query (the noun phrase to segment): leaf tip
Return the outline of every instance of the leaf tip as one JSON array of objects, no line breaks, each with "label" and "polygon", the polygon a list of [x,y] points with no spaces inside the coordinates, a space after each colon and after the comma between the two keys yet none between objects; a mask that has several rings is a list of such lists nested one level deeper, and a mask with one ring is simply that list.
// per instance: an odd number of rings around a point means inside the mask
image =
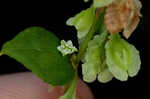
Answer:
[{"label": "leaf tip", "polygon": [[5,53],[2,52],[0,52],[0,56],[1,56]]}]

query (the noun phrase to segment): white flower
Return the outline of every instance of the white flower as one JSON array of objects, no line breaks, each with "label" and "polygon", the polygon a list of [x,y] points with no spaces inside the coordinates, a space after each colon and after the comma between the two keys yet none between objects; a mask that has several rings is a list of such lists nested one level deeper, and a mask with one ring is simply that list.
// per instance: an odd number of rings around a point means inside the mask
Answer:
[{"label": "white flower", "polygon": [[71,40],[67,41],[67,42],[63,40],[61,40],[61,45],[56,48],[64,55],[62,56],[64,56],[68,54],[71,54],[77,51],[77,48],[74,46],[73,45]]}]

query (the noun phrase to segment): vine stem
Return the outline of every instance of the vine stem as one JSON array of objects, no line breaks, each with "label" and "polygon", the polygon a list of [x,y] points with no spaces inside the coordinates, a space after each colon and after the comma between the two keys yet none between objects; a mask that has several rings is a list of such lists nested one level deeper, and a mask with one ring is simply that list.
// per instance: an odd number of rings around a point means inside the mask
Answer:
[{"label": "vine stem", "polygon": [[98,18],[99,17],[95,16],[93,24],[90,29],[88,33],[83,41],[83,43],[82,43],[78,53],[77,56],[76,60],[77,68],[80,61],[84,54],[84,52],[85,52],[88,45],[88,43],[91,39],[93,36],[96,29],[96,26],[98,22]]},{"label": "vine stem", "polygon": [[[78,78],[78,69],[79,63],[84,54],[84,52],[85,52],[88,45],[88,43],[92,38],[97,28],[97,25],[100,23],[98,23],[100,12],[98,12],[102,9],[98,10],[97,9],[95,17],[93,21],[93,23],[88,33],[82,43],[78,53],[77,55],[75,54],[74,53],[71,57],[71,60],[70,60],[73,67],[75,71],[74,74],[73,80]],[[65,93],[70,87],[73,82],[69,82],[71,83],[65,85],[64,88],[65,86],[64,91]]]}]

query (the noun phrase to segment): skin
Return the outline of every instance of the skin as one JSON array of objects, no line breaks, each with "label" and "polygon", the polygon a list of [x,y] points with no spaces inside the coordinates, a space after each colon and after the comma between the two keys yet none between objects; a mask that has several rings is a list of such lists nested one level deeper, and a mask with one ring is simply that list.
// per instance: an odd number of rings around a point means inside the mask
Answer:
[{"label": "skin", "polygon": [[[19,73],[8,75],[6,75],[0,76],[0,99],[59,99],[59,96],[62,95],[63,92],[62,87],[57,86],[55,89],[50,92],[48,92],[48,88],[49,88],[48,84],[45,83],[33,74],[29,72],[24,72],[26,73]],[[77,92],[78,99],[94,99],[92,94],[90,90],[86,84],[84,83],[79,79],[78,83]]]}]

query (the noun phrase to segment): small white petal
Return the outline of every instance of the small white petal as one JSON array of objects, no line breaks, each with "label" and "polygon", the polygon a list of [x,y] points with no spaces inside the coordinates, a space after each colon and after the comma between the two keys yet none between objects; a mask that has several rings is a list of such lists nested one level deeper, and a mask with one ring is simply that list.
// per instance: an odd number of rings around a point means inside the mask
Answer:
[{"label": "small white petal", "polygon": [[63,40],[61,40],[61,45],[56,48],[64,55],[62,56],[64,56],[68,54],[71,54],[77,51],[77,48],[73,46],[73,44],[71,40],[67,41],[67,42]]}]

